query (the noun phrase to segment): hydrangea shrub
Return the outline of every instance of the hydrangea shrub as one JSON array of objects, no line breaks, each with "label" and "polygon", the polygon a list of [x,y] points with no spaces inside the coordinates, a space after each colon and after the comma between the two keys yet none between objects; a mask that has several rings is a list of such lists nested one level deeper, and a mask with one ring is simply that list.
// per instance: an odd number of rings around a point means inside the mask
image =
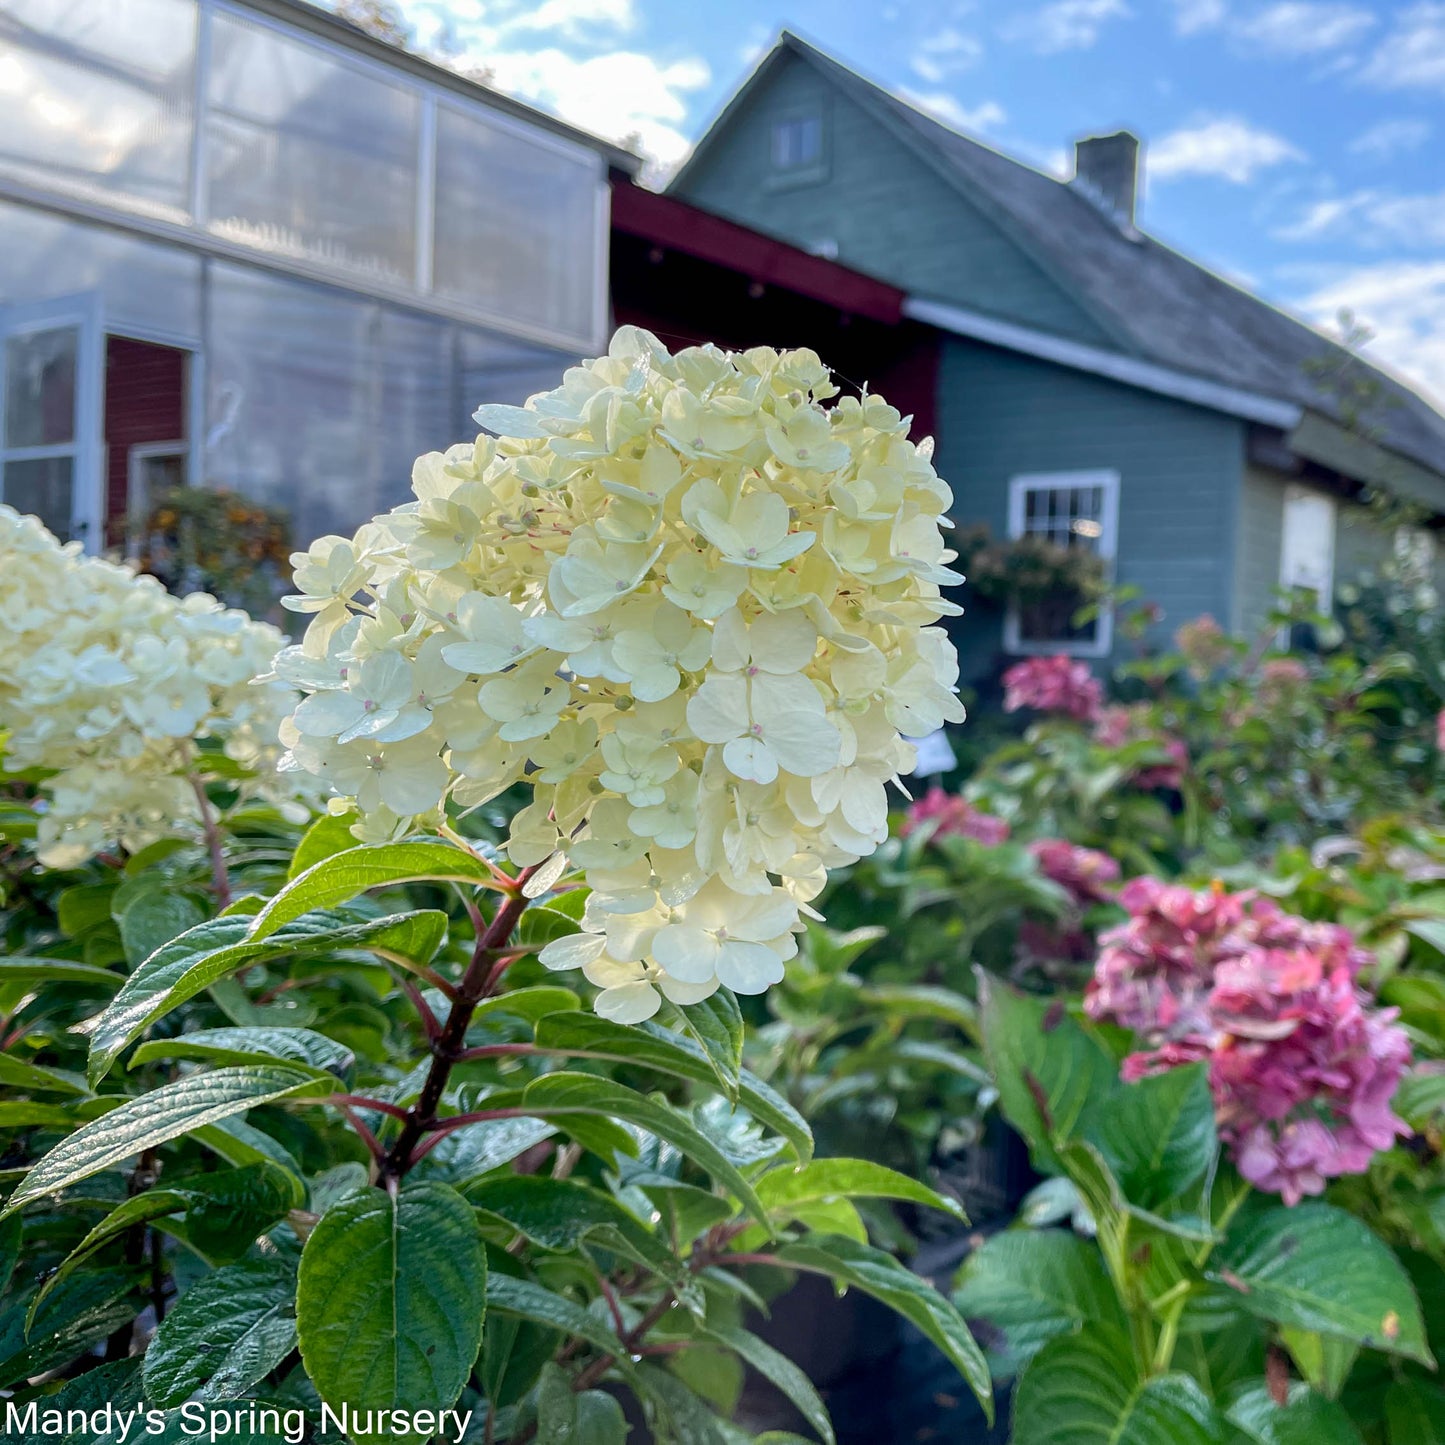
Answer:
[{"label": "hydrangea shrub", "polygon": [[959,610],[939,590],[958,580],[941,532],[951,495],[897,411],[876,396],[843,397],[812,351],[686,349],[673,357],[647,332],[624,327],[606,356],[568,371],[562,386],[519,407],[482,407],[476,420],[498,436],[421,458],[413,474],[415,500],[365,525],[353,539],[323,538],[295,560],[298,592],[286,605],[313,614],[303,642],[280,656],[276,673],[308,693],[286,728],[290,762],[359,807],[362,837],[381,840],[439,821],[444,802],[473,807],[524,781],[532,799],[515,817],[505,851],[521,867],[561,854],[592,888],[580,934],[552,943],[541,958],[552,969],[580,968],[600,989],[598,1011],[629,1023],[652,1016],[662,999],[694,1004],[721,986],[754,994],[777,982],[827,872],[869,853],[887,836],[887,786],[913,765],[912,737],[962,719],[954,650],[936,621]]}]

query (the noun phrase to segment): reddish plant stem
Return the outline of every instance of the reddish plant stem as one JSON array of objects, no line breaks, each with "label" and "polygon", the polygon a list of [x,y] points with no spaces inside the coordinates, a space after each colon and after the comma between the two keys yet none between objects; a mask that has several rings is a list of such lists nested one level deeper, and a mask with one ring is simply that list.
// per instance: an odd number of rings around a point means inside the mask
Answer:
[{"label": "reddish plant stem", "polygon": [[361,1140],[373,1160],[379,1164],[385,1156],[385,1150],[372,1131],[351,1108],[343,1105],[341,1109],[342,1114]]},{"label": "reddish plant stem", "polygon": [[232,892],[223,849],[223,841],[215,811],[205,790],[204,784],[198,775],[191,773],[189,779],[197,801],[210,860],[212,879],[212,890],[219,908],[224,909],[232,903]]},{"label": "reddish plant stem", "polygon": [[[509,955],[506,944],[530,901],[521,890],[536,868],[525,868],[511,881],[490,922],[477,938],[470,963],[460,981],[445,1023],[431,1044],[432,1062],[418,1099],[407,1112],[402,1128],[379,1168],[377,1182],[384,1187],[395,1187],[426,1150],[417,1151],[424,1138],[438,1132],[438,1112],[454,1065],[465,1050],[466,1032],[478,1004],[499,985]],[[504,1115],[511,1111],[494,1111],[481,1117]],[[447,1119],[446,1125],[458,1127]]]},{"label": "reddish plant stem", "polygon": [[402,987],[421,1018],[429,1041],[435,1040],[440,1034],[441,1026],[434,1012],[422,993],[410,979],[401,979]]}]

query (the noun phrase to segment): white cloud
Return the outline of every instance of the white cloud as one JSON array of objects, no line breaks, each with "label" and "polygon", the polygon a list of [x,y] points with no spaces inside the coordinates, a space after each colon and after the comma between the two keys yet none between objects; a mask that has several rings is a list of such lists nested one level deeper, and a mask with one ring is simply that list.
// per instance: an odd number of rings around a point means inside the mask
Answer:
[{"label": "white cloud", "polygon": [[1195,125],[1168,133],[1150,146],[1146,173],[1155,180],[1191,175],[1213,176],[1238,184],[1249,184],[1258,172],[1285,162],[1305,160],[1304,154],[1288,140],[1274,133],[1255,127],[1240,117],[1203,118]]},{"label": "white cloud", "polygon": [[1002,33],[1009,39],[1024,41],[1041,53],[1054,53],[1075,49],[1087,49],[1095,44],[1103,27],[1108,21],[1129,16],[1132,12],[1125,0],[1053,0],[1042,8],[1005,26]]},{"label": "white cloud", "polygon": [[1330,325],[1344,308],[1375,332],[1368,348],[1371,358],[1382,362],[1431,395],[1438,408],[1445,409],[1445,261],[1391,261],[1342,270],[1294,302],[1316,324]]},{"label": "white cloud", "polygon": [[955,129],[977,133],[986,132],[999,126],[1007,120],[1007,113],[996,102],[986,101],[971,109],[964,106],[953,96],[944,92],[920,92],[905,87],[901,93],[913,103]]},{"label": "white cloud", "polygon": [[1375,16],[1369,11],[1348,3],[1317,3],[1313,0],[1282,0],[1235,24],[1234,32],[1243,42],[1275,53],[1301,55],[1317,53],[1338,48],[1359,39],[1375,22]]},{"label": "white cloud", "polygon": [[982,56],[984,48],[979,39],[950,27],[928,40],[924,49],[911,59],[911,68],[921,79],[932,85],[938,85],[948,78],[974,66]]},{"label": "white cloud", "polygon": [[1440,0],[1420,0],[1398,13],[1392,28],[1370,58],[1361,77],[1370,84],[1387,89],[1414,88],[1439,88],[1445,85],[1445,4]]},{"label": "white cloud", "polygon": [[1431,125],[1423,119],[1402,118],[1384,120],[1370,127],[1353,140],[1348,147],[1350,153],[1385,159],[1397,154],[1415,149],[1424,144],[1431,134]]},{"label": "white cloud", "polygon": [[1445,191],[1407,195],[1374,189],[1363,189],[1347,195],[1313,202],[1296,221],[1274,232],[1275,238],[1288,241],[1346,240],[1358,245],[1437,249],[1445,246]]},{"label": "white cloud", "polygon": [[684,55],[669,59],[621,43],[638,25],[634,0],[401,0],[408,20],[416,25],[421,45],[444,51],[445,62],[462,71],[485,70],[497,89],[536,105],[581,128],[613,141],[634,141],[662,170],[672,167],[684,157],[690,144],[685,133],[692,94],[710,83],[711,69],[699,55]]},{"label": "white cloud", "polygon": [[1216,28],[1223,24],[1227,15],[1227,7],[1223,0],[1174,0],[1176,30],[1181,34],[1188,35]]}]

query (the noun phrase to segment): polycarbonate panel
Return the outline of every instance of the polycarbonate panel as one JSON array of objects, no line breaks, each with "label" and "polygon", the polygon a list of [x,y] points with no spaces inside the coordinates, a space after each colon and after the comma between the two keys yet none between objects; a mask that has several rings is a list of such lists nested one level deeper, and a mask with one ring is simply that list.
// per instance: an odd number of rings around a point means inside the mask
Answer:
[{"label": "polycarbonate panel", "polygon": [[92,290],[100,291],[106,327],[113,331],[137,331],[179,340],[200,338],[201,261],[196,255],[174,246],[132,238],[111,230],[0,202],[0,302],[29,303]]},{"label": "polycarbonate panel", "polygon": [[0,478],[0,500],[20,513],[35,515],[61,540],[69,540],[71,535],[74,459],[71,455],[54,457],[11,460],[5,463]]},{"label": "polycarbonate panel", "polygon": [[522,404],[530,396],[559,386],[565,369],[577,363],[578,356],[518,342],[477,329],[462,327],[458,329],[458,361],[457,436],[468,439],[476,436],[478,428],[471,416],[480,404]]},{"label": "polycarbonate panel", "polygon": [[438,108],[434,283],[437,293],[484,308],[492,314],[581,338],[593,333],[598,279],[595,210],[601,178],[596,156],[569,153],[489,121],[478,112],[464,112],[442,103]]},{"label": "polycarbonate panel", "polygon": [[289,511],[298,545],[326,532],[349,533],[376,510],[380,499],[377,433],[386,420],[380,413],[379,307],[374,303],[247,268],[215,263],[210,272],[205,480]]},{"label": "polycarbonate panel", "polygon": [[24,332],[6,337],[4,357],[4,446],[13,449],[71,444],[74,440],[77,362],[81,328],[72,324],[49,329]]},{"label": "polycarbonate panel", "polygon": [[45,187],[129,202],[167,216],[183,217],[188,207],[197,16],[196,0],[0,0],[0,169]]},{"label": "polycarbonate panel", "polygon": [[204,169],[207,180],[206,216],[213,232],[259,249],[409,284],[415,281],[417,182],[421,102],[416,93],[388,82],[323,48],[218,12],[213,19]]}]

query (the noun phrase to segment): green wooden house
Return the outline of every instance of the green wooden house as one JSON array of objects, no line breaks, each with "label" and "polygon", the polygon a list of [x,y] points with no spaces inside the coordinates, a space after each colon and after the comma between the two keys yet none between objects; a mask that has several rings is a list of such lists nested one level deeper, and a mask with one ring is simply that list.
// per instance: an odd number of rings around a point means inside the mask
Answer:
[{"label": "green wooden house", "polygon": [[[1445,510],[1445,419],[1415,392],[1343,351],[1319,333],[1149,236],[1135,221],[1141,146],[1127,131],[1078,141],[1074,178],[1062,182],[948,128],[786,31],[716,119],[670,187],[681,198],[891,282],[908,293],[905,308],[935,351],[937,467],[955,488],[957,521],[986,523],[997,537],[1039,534],[1102,554],[1116,581],[1162,607],[1161,634],[1206,612],[1238,632],[1258,627],[1282,585],[1311,587],[1327,602],[1335,586],[1397,545],[1432,551]],[[1079,629],[1021,619],[1015,609],[961,629],[966,674],[982,674],[1010,653],[1065,651],[1103,660],[1114,651],[1112,618]],[[1368,489],[1382,487],[1424,506],[1427,522],[1403,536],[1385,535],[1356,503]]]}]

